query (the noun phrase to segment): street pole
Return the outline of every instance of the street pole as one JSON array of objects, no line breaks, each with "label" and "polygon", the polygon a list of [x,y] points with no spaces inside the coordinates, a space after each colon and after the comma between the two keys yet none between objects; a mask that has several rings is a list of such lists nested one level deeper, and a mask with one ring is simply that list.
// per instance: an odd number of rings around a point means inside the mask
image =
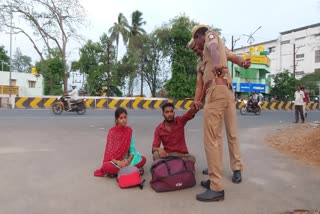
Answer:
[{"label": "street pole", "polygon": [[293,46],[293,75],[295,79],[296,64],[295,60],[296,56],[295,58],[296,52],[296,48],[294,43]]},{"label": "street pole", "polygon": [[12,77],[11,75],[12,69],[12,32],[13,28],[12,26],[13,20],[12,5],[11,6],[11,10],[10,14],[11,18],[10,31],[10,61],[9,59],[10,64],[9,67],[10,65],[9,76],[9,105],[10,103],[11,107],[13,107],[11,99],[12,89],[12,83],[11,85],[12,79],[11,81]]},{"label": "street pole", "polygon": [[140,96],[143,97],[143,77],[144,73],[143,75],[143,69],[141,69],[141,83]]},{"label": "street pole", "polygon": [[107,40],[107,95],[109,98],[110,94],[110,45],[111,45],[109,40],[108,42]]},{"label": "street pole", "polygon": [[[234,40],[234,36],[232,36],[231,49],[232,53],[234,51],[234,47],[235,47],[237,41],[240,40],[240,37]],[[233,79],[234,76],[234,70],[233,72],[234,68],[233,70],[234,66],[234,63],[233,62],[231,63],[231,67],[232,73],[231,71],[232,77]]]}]

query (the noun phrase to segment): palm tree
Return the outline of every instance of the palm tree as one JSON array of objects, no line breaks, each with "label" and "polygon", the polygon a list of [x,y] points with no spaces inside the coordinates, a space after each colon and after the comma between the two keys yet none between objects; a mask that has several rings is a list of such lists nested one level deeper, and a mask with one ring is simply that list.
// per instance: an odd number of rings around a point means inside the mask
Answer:
[{"label": "palm tree", "polygon": [[146,24],[146,21],[143,21],[142,15],[144,15],[139,11],[137,10],[133,12],[131,18],[132,16],[131,23],[129,37],[129,38],[137,35],[144,34],[147,32],[141,27]]},{"label": "palm tree", "polygon": [[[137,10],[133,12],[131,16],[131,23],[128,41],[130,47],[131,42],[129,41],[133,41],[134,44],[134,38],[140,39],[137,36],[139,35],[146,34],[146,31],[141,27],[147,23],[146,21],[143,21],[142,14],[143,13],[138,10]],[[129,92],[133,90],[133,84],[134,80],[137,76],[138,71],[136,71],[130,75],[128,84]],[[144,75],[140,74],[141,78],[141,96],[143,93],[143,76]]]},{"label": "palm tree", "polygon": [[118,57],[118,50],[120,34],[122,37],[124,45],[126,45],[128,41],[129,31],[130,27],[126,18],[121,12],[118,16],[118,21],[114,23],[113,27],[111,27],[108,31],[110,34],[111,32],[111,39],[116,41],[116,60]]}]

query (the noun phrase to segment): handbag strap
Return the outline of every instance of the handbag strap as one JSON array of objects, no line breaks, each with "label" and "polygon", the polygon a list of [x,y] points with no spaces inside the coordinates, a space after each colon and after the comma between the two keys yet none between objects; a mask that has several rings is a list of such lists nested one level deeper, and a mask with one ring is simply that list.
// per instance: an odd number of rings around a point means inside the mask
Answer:
[{"label": "handbag strap", "polygon": [[152,166],[150,170],[152,174],[154,170],[154,169],[160,165],[164,163],[165,164],[168,171],[168,174],[171,175],[170,169],[168,164],[167,162],[171,160],[180,160],[184,163],[183,164],[186,171],[187,169],[186,163],[184,159],[176,156],[168,156],[164,158],[161,158],[156,164],[152,165]]}]

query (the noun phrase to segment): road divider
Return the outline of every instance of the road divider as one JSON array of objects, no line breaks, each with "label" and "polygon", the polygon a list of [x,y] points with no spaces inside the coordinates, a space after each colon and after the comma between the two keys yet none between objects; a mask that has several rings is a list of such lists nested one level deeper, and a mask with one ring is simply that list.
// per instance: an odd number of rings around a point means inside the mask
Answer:
[{"label": "road divider", "polygon": [[[177,110],[188,110],[192,106],[193,100],[189,99],[181,100],[177,100],[158,98],[129,97],[130,98],[112,97],[86,97],[86,107],[90,109],[115,109],[119,107],[122,107],[130,109],[145,109],[149,110],[156,109],[161,109],[161,106],[168,102],[172,102]],[[51,108],[52,103],[58,98],[56,97],[15,97],[15,109],[30,109]],[[265,102],[261,105],[263,110],[294,110],[294,103],[290,102]],[[306,107],[307,110],[315,110],[319,109],[319,103],[308,103]],[[243,102],[235,102],[236,108],[239,109],[245,105]]]}]

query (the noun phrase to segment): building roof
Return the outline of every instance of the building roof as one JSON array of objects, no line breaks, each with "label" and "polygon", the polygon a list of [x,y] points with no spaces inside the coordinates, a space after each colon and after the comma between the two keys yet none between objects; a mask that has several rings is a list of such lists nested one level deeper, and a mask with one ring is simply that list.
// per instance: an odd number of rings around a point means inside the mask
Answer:
[{"label": "building roof", "polygon": [[244,46],[237,48],[234,49],[234,51],[239,50],[246,48],[249,48],[253,46],[262,45],[268,43],[276,42],[278,40],[276,39],[272,40],[270,40],[254,44],[248,46]]},{"label": "building roof", "polygon": [[281,35],[283,35],[299,31],[306,30],[304,29],[319,27],[320,25],[320,23],[315,23],[317,24],[314,24],[298,28],[293,29],[286,31],[280,32]]}]

